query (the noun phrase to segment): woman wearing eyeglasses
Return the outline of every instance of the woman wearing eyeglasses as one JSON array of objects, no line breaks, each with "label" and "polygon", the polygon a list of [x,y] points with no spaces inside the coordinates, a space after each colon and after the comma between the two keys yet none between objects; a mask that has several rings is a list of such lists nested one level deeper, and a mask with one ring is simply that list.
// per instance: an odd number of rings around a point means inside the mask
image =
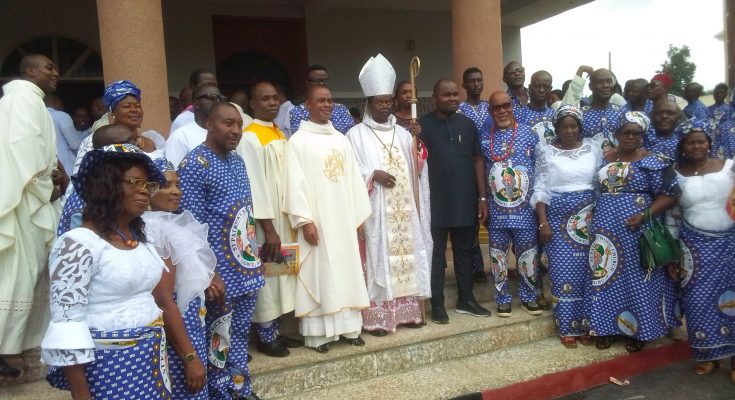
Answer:
[{"label": "woman wearing eyeglasses", "polygon": [[51,282],[50,291],[51,321],[42,344],[42,357],[51,368],[47,379],[54,387],[70,390],[74,399],[170,399],[169,375],[167,368],[161,312],[151,293],[158,282],[165,267],[152,242],[141,216],[149,206],[150,198],[166,180],[147,155],[134,146],[122,144],[91,151],[85,155],[73,182],[85,203],[82,225],[57,238],[51,253],[49,264]]},{"label": "woman wearing eyeglasses", "polygon": [[644,224],[644,213],[648,208],[654,218],[661,215],[675,204],[676,198],[681,192],[674,172],[669,163],[642,148],[643,136],[648,129],[650,122],[643,112],[632,111],[623,114],[614,135],[617,145],[615,150],[606,154],[602,168],[596,173],[601,188],[589,230],[590,234],[589,263],[591,274],[589,278],[585,302],[589,320],[589,335],[597,337],[596,343],[597,349],[608,349],[620,335],[627,338],[626,351],[639,352],[647,342],[667,335],[669,327],[675,324],[667,289],[671,284],[664,268],[653,269],[650,273],[641,266],[638,241]]},{"label": "woman wearing eyeglasses", "polygon": [[584,308],[584,300],[589,274],[588,250],[589,246],[589,226],[595,202],[595,177],[602,161],[602,151],[592,139],[582,138],[582,111],[573,105],[562,105],[554,116],[555,137],[539,153],[536,162],[534,190],[531,202],[538,216],[539,239],[549,259],[549,272],[553,297],[557,300],[553,310],[562,345],[568,348],[577,348],[577,340],[585,346],[594,343],[583,328],[587,319]]}]

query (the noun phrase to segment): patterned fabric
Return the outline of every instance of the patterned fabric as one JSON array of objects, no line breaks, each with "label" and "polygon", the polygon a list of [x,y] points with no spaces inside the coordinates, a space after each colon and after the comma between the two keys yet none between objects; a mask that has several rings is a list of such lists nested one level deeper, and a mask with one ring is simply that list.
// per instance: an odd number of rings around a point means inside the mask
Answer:
[{"label": "patterned fabric", "polygon": [[517,122],[520,124],[524,124],[530,126],[532,131],[536,133],[542,145],[546,145],[554,140],[555,136],[554,117],[555,114],[553,108],[547,107],[540,111],[534,110],[527,106],[520,109],[517,113]]},{"label": "patterned fabric", "polygon": [[136,146],[129,144],[115,144],[103,146],[102,148],[92,150],[86,153],[81,162],[78,172],[72,177],[72,181],[75,191],[83,195],[84,193],[84,187],[90,175],[95,173],[97,166],[102,162],[113,159],[121,159],[136,160],[142,162],[145,166],[148,173],[149,181],[156,181],[163,187],[166,183],[166,179],[148,155]]},{"label": "patterned fabric", "polygon": [[273,343],[277,340],[281,323],[281,319],[277,317],[277,319],[270,321],[262,323],[255,323],[255,329],[257,334],[259,338],[262,343]]},{"label": "patterned fabric", "polygon": [[176,170],[173,164],[168,160],[164,157],[160,157],[153,160],[154,163],[158,169],[162,174],[166,172],[175,172]]},{"label": "patterned fabric", "polygon": [[[204,319],[206,315],[206,309],[201,298],[197,297],[190,301],[187,311],[180,316],[182,316],[187,335],[194,348],[198,358],[206,367],[206,362],[208,354],[207,340]],[[172,343],[169,342],[167,346],[169,361],[169,369],[171,377],[171,392],[174,399],[204,400],[208,399],[208,389],[206,384],[199,392],[193,394],[188,392],[186,388],[186,379],[184,373],[184,362],[178,355],[174,349]]]},{"label": "patterned fabric", "polygon": [[644,134],[643,143],[644,148],[656,155],[662,156],[673,162],[677,159],[677,148],[680,137],[676,131],[666,136],[661,136],[657,134],[655,129],[652,127]]},{"label": "patterned fabric", "polygon": [[696,100],[690,103],[682,110],[686,118],[690,119],[694,118],[701,119],[708,119],[708,111],[706,106],[700,100]]},{"label": "patterned fabric", "polygon": [[721,123],[717,126],[717,133],[714,140],[713,147],[713,154],[722,159],[732,159],[735,155],[735,118],[731,118]]},{"label": "patterned fabric", "polygon": [[584,137],[591,138],[597,142],[606,153],[616,146],[616,142],[613,135],[618,126],[617,124],[620,119],[620,114],[619,107],[609,103],[608,107],[602,110],[593,108],[590,106],[581,106],[584,118],[582,126],[582,133]]},{"label": "patterned fabric", "polygon": [[85,203],[81,198],[78,192],[73,191],[66,201],[64,205],[57,230],[57,236],[60,236],[72,229],[81,225],[82,221],[82,213]]},{"label": "patterned fabric", "polygon": [[576,120],[580,126],[582,126],[583,116],[582,110],[574,105],[568,104],[562,104],[557,110],[554,116],[553,122],[555,125],[558,124],[561,119],[567,116],[570,116]]},{"label": "patterned fabric", "polygon": [[677,323],[672,320],[674,300],[669,297],[672,292],[666,288],[672,285],[665,268],[655,269],[648,278],[640,265],[638,242],[641,230],[632,231],[626,227],[625,223],[629,217],[642,212],[649,207],[655,196],[661,194],[673,196],[680,193],[675,176],[668,163],[653,155],[631,162],[613,162],[603,166],[597,174],[602,190],[597,202],[589,231],[590,235],[589,264],[591,276],[585,301],[589,316],[590,335],[595,336],[625,335],[640,340],[649,341],[665,336],[669,328]]},{"label": "patterned fabric", "polygon": [[[526,106],[527,104],[528,103],[521,104],[520,99],[514,94],[510,88],[509,87],[506,91],[506,92],[509,96],[513,105],[513,110],[514,114],[518,119],[518,113],[522,107]],[[524,87],[523,89],[526,93],[526,99],[530,98],[530,95],[527,89]]]},{"label": "patterned fabric", "polygon": [[[527,125],[517,124],[515,136],[513,127],[496,130],[483,130],[480,135],[481,139],[481,149],[488,176],[488,204],[490,229],[508,228],[536,230],[536,215],[528,202],[533,194],[533,181],[536,155],[536,147],[539,141],[538,137]],[[505,160],[494,162],[492,156],[503,157],[507,152],[508,156]],[[490,150],[491,136],[494,148]]]},{"label": "patterned fabric", "polygon": [[518,272],[522,279],[519,283],[519,294],[522,302],[535,301],[539,292],[538,288],[540,283],[538,279],[537,236],[537,228],[526,229],[514,228],[494,228],[489,228],[489,242],[490,264],[494,279],[496,290],[495,300],[497,304],[511,304],[511,296],[508,281],[509,255],[508,249],[512,239],[513,249],[516,256],[516,263]]},{"label": "patterned fabric", "polygon": [[[344,104],[334,103],[332,115],[330,119],[335,129],[344,134],[352,127],[354,126],[354,121],[349,113],[348,109]],[[298,129],[302,121],[305,121],[309,119],[309,110],[307,110],[304,103],[303,103],[293,108],[290,112],[290,124],[291,132],[295,133]]]},{"label": "patterned fabric", "polygon": [[[645,102],[643,109],[643,110],[640,111],[650,118],[654,105],[653,101],[649,99],[648,98]],[[621,113],[625,113],[627,112],[634,111],[631,104],[630,103],[626,103],[620,109]]]},{"label": "patterned fabric", "polygon": [[180,164],[178,169],[183,195],[181,207],[190,211],[201,222],[209,225],[208,241],[217,258],[217,271],[225,282],[227,300],[224,309],[211,304],[207,304],[207,322],[210,348],[209,393],[211,399],[229,399],[229,390],[248,395],[252,392],[247,361],[247,353],[250,324],[255,304],[257,290],[264,285],[262,264],[256,254],[257,248],[250,184],[243,159],[232,151],[222,158],[203,144],[192,150]]},{"label": "patterned fabric", "polygon": [[712,133],[712,126],[709,120],[705,118],[703,119],[698,118],[694,118],[684,122],[677,127],[675,131],[677,136],[682,137],[686,135],[695,131],[701,131],[705,133],[710,137]]},{"label": "patterned fabric", "polygon": [[218,260],[217,270],[226,284],[227,298],[238,297],[256,290],[263,286],[263,268],[256,254],[257,246],[255,239],[255,223],[249,181],[243,159],[232,151],[222,158],[203,144],[191,151],[179,166],[178,172],[180,176],[182,195],[181,208],[189,210],[197,220],[209,226],[209,243]]},{"label": "patterned fabric", "polygon": [[732,105],[729,103],[723,103],[719,105],[713,104],[707,108],[708,118],[714,122],[712,123],[719,123],[723,122],[728,119],[731,119],[734,111]]},{"label": "patterned fabric", "polygon": [[[172,399],[166,353],[165,336],[162,326],[147,326],[137,328],[112,331],[89,330],[95,343],[95,361],[87,364],[85,369],[87,381],[93,398],[101,399],[140,400],[163,399],[167,400]],[[61,367],[51,367],[46,379],[52,387],[64,390],[71,390]]]},{"label": "patterned fabric", "polygon": [[[395,332],[398,325],[409,323],[420,323],[422,320],[419,298],[415,296],[406,296],[404,297],[398,297],[392,300],[380,302],[371,301],[369,308],[362,310],[362,326],[364,330],[371,331],[382,330],[388,332]],[[365,238],[359,239],[359,246],[363,272],[367,278],[367,261],[365,243]]]},{"label": "patterned fabric", "polygon": [[589,223],[592,217],[595,197],[593,191],[566,192],[552,198],[547,209],[547,217],[549,225],[552,230],[552,240],[543,246],[549,261],[549,275],[551,283],[551,290],[554,301],[554,315],[560,336],[581,336],[588,327],[588,320],[583,306],[589,279],[589,263],[588,259],[589,239]]},{"label": "patterned fabric", "polygon": [[121,101],[128,95],[133,95],[139,102],[141,99],[141,90],[136,85],[129,81],[125,80],[121,80],[112,83],[106,87],[103,96],[103,100],[106,108],[110,111]]},{"label": "patterned fabric", "polygon": [[208,383],[209,398],[217,400],[228,400],[232,398],[231,392],[247,395],[252,394],[252,388],[247,357],[251,322],[256,300],[256,291],[241,296],[227,299],[225,306],[221,308],[211,303],[207,303],[207,312],[206,323],[208,327],[207,337],[210,348],[209,354]]},{"label": "patterned fabric", "polygon": [[478,130],[480,130],[484,124],[485,120],[489,118],[489,102],[481,100],[479,104],[475,106],[466,101],[462,102],[459,106],[459,113],[463,114],[472,120],[475,124]]},{"label": "patterned fabric", "polygon": [[617,126],[619,128],[627,124],[633,124],[637,125],[642,128],[643,132],[648,132],[650,125],[650,120],[643,112],[635,111],[629,111],[621,114],[621,118]]}]

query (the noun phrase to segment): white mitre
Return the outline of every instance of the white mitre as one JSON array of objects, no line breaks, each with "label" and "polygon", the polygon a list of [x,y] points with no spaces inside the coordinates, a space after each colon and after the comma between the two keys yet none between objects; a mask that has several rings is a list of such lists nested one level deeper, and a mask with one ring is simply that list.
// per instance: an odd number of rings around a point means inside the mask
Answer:
[{"label": "white mitre", "polygon": [[365,64],[359,74],[359,81],[365,96],[370,97],[380,95],[392,95],[396,79],[396,73],[390,62],[381,54],[378,54],[374,57],[371,57]]}]

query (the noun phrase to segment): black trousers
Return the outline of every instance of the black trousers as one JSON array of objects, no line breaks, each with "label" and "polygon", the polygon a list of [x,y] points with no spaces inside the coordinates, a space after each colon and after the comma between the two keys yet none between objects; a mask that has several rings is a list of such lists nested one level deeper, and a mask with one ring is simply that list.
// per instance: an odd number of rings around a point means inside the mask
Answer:
[{"label": "black trousers", "polygon": [[470,301],[475,301],[473,290],[472,250],[476,240],[477,226],[468,227],[432,227],[431,232],[433,240],[433,249],[431,279],[432,296],[431,301],[432,308],[437,307],[444,307],[445,270],[447,266],[445,254],[448,236],[452,240],[454,268],[458,289],[458,305]]}]

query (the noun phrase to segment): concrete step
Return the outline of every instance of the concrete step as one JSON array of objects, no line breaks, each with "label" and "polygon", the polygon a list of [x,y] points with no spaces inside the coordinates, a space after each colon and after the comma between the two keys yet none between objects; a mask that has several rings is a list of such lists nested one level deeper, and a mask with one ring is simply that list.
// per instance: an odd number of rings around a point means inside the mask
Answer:
[{"label": "concrete step", "polygon": [[[399,328],[396,333],[383,337],[374,337],[368,334],[362,335],[366,342],[364,347],[354,347],[342,342],[334,345],[328,354],[320,354],[309,348],[291,349],[291,356],[284,358],[271,358],[257,352],[252,353],[251,371],[255,391],[263,398],[289,398],[310,391],[397,374],[420,367],[441,364],[461,358],[490,352],[556,335],[552,314],[547,310],[542,316],[531,316],[520,308],[516,301],[513,314],[510,318],[488,317],[474,317],[450,312],[450,323],[446,325],[431,324],[419,329]],[[485,302],[483,306],[493,308],[492,304]]]},{"label": "concrete step", "polygon": [[[489,352],[422,366],[417,368],[387,375],[378,376],[365,380],[288,395],[288,399],[309,400],[329,400],[346,399],[379,400],[389,399],[416,400],[448,399],[459,396],[507,386],[541,377],[548,374],[565,371],[590,364],[613,359],[627,354],[623,344],[619,343],[607,350],[601,351],[592,346],[579,346],[575,349],[566,349],[559,343],[558,339],[549,337],[499,349]],[[669,343],[669,340],[660,340],[648,346],[654,347]]]}]

